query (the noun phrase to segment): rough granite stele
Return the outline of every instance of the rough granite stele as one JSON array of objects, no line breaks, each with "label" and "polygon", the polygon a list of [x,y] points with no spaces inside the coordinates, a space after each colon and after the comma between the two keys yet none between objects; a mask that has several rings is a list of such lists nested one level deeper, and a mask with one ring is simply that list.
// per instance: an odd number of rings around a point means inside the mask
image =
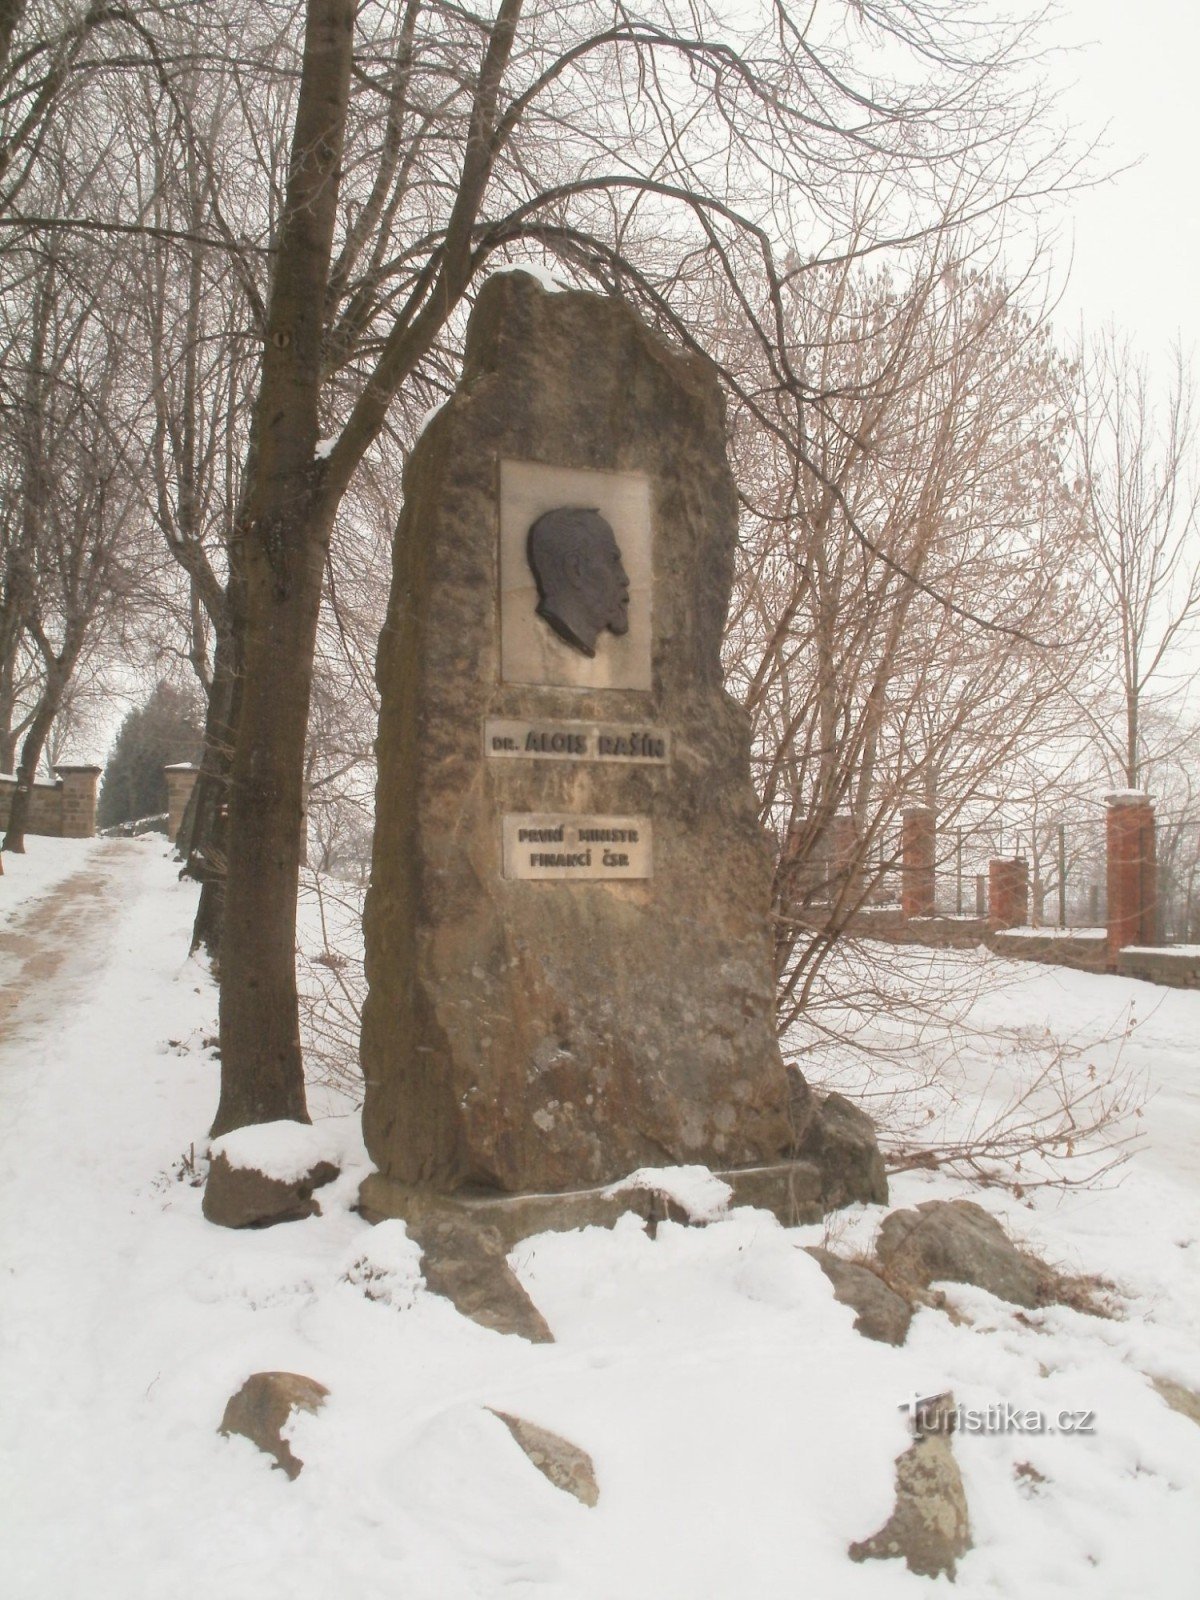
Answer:
[{"label": "rough granite stele", "polygon": [[[737,503],[726,456],[722,395],[712,366],[667,344],[618,301],[583,293],[547,294],[530,275],[499,274],[482,289],[469,325],[462,383],[422,436],[409,462],[377,672],[381,701],[375,854],[364,922],[369,990],[362,1023],[366,1144],[385,1182],[448,1193],[539,1194],[606,1184],[640,1167],[698,1164],[721,1170],[783,1161],[793,1152],[788,1090],[774,1034],[768,853],[750,780],[748,720],[723,690],[720,647],[732,578]],[[573,522],[552,574],[543,550],[535,573],[525,558],[529,527],[563,505],[597,513]],[[592,606],[567,628],[563,605]]]}]

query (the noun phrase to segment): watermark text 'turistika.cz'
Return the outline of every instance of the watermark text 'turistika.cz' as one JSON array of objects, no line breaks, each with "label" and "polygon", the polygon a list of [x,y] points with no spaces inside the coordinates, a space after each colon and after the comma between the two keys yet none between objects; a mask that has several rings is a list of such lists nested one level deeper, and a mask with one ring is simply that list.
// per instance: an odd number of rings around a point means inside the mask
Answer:
[{"label": "watermark text 'turistika.cz'", "polygon": [[947,1395],[922,1396],[915,1395],[900,1404],[900,1409],[908,1413],[914,1432],[921,1436],[933,1434],[1068,1434],[1091,1435],[1095,1434],[1095,1411],[1091,1409],[1068,1409],[1049,1411],[1003,1401],[977,1406],[950,1403]]}]

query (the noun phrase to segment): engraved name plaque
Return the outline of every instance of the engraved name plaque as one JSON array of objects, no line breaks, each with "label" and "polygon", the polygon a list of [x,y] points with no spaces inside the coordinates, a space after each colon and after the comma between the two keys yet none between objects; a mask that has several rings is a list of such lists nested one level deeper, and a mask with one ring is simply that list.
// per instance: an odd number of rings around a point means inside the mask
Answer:
[{"label": "engraved name plaque", "polygon": [[545,814],[508,814],[503,817],[503,873],[507,880],[644,880],[652,877],[651,823],[646,817]]},{"label": "engraved name plaque", "polygon": [[484,750],[488,757],[625,762],[635,764],[666,764],[671,753],[669,730],[644,725],[552,720],[547,721],[489,718],[484,723]]}]

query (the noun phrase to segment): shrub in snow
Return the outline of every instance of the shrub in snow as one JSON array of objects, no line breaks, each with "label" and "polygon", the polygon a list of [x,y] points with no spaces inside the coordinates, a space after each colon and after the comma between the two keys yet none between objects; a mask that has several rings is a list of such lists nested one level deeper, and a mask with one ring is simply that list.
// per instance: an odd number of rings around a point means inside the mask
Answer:
[{"label": "shrub in snow", "polygon": [[385,1220],[374,1228],[364,1245],[357,1248],[345,1275],[346,1281],[360,1288],[366,1297],[400,1310],[411,1309],[419,1291],[425,1287],[425,1280],[421,1272],[421,1249],[408,1235],[406,1224],[399,1220]]}]

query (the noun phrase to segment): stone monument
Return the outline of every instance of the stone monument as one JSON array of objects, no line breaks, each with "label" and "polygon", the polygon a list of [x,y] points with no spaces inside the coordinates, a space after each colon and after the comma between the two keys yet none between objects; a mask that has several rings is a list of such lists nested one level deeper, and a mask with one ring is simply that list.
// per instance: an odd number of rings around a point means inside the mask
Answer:
[{"label": "stone monument", "polygon": [[748,719],[723,691],[719,649],[731,585],[737,502],[726,456],[722,395],[713,368],[663,342],[620,302],[580,292],[551,293],[518,271],[489,280],[469,321],[462,383],[419,440],[407,468],[392,593],[376,671],[381,697],[375,851],[365,916],[368,992],[362,1031],[366,1145],[377,1167],[368,1212],[400,1212],[406,1188],[472,1195],[559,1193],[604,1184],[641,1167],[700,1162],[719,1170],[780,1162],[796,1145],[787,1081],[774,1035],[768,853],[750,780]]}]

